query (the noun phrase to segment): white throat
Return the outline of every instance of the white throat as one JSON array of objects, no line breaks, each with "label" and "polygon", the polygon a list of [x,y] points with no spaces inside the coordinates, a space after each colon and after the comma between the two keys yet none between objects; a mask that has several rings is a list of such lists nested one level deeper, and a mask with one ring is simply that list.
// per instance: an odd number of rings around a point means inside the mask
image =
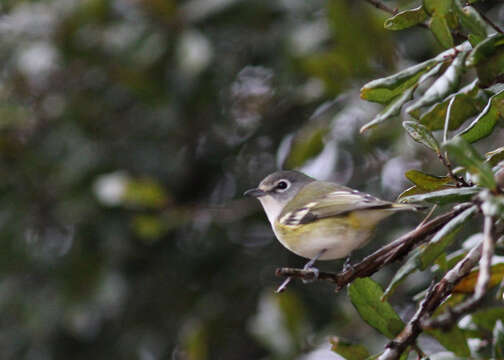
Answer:
[{"label": "white throat", "polygon": [[275,219],[276,220],[282,211],[283,209],[284,204],[283,204],[277,200],[268,195],[262,197],[260,197],[259,200],[261,203],[267,216],[269,221],[274,228]]}]

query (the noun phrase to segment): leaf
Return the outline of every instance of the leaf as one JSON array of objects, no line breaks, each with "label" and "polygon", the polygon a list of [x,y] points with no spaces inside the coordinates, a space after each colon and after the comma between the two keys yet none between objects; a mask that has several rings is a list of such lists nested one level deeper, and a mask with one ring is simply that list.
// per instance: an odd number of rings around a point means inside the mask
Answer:
[{"label": "leaf", "polygon": [[490,164],[490,166],[494,166],[496,165],[503,160],[504,160],[504,147],[500,147],[496,149],[485,154],[486,160],[484,160]]},{"label": "leaf", "polygon": [[461,213],[444,225],[432,238],[418,255],[418,265],[419,269],[424,270],[429,266],[433,264],[434,262],[453,242],[455,235],[466,222],[479,211],[477,206],[472,206]]},{"label": "leaf", "polygon": [[410,136],[416,141],[424,145],[433,150],[437,153],[440,153],[440,147],[438,142],[426,127],[419,123],[415,121],[404,121],[403,126],[407,131]]},{"label": "leaf", "polygon": [[466,337],[463,331],[459,327],[455,326],[448,331],[444,331],[437,329],[430,330],[426,331],[427,334],[433,337],[442,345],[448,350],[452,352],[456,355],[460,357],[469,357],[471,354],[467,341]]},{"label": "leaf", "polygon": [[451,181],[451,177],[447,176],[440,177],[427,174],[417,170],[411,169],[413,170],[407,170],[405,174],[406,178],[412,182],[421,189],[430,191],[439,189]]},{"label": "leaf", "polygon": [[456,93],[449,96],[442,101],[435,104],[422,115],[419,122],[426,126],[431,131],[443,129],[449,103],[454,96],[455,98],[452,105],[450,116],[449,130],[457,130],[464,121],[477,114],[483,109],[487,102],[487,98],[483,92],[477,87],[477,79],[461,89]]},{"label": "leaf", "polygon": [[331,350],[337,353],[345,359],[348,360],[364,360],[371,356],[368,351],[365,346],[359,344],[355,344],[346,341],[338,337],[331,337],[330,342],[332,345]]},{"label": "leaf", "polygon": [[484,20],[475,9],[471,6],[467,6],[463,7],[460,0],[454,0],[454,7],[455,12],[461,23],[462,27],[466,29],[472,34],[482,38],[486,38],[487,36],[486,25]]},{"label": "leaf", "polygon": [[397,287],[400,284],[411,274],[417,270],[418,270],[418,257],[420,253],[425,245],[421,245],[414,249],[408,259],[396,272],[393,278],[390,282],[385,291],[382,297],[382,300],[386,300],[393,292]]},{"label": "leaf", "polygon": [[495,189],[496,185],[490,165],[484,162],[481,156],[466,140],[459,136],[456,136],[443,144],[443,146],[448,152],[451,157],[453,157],[473,175],[474,181],[484,187],[491,189]]},{"label": "leaf", "polygon": [[496,359],[504,359],[504,326],[502,320],[497,320],[495,324],[495,326],[493,330],[493,342],[492,347],[493,357]]},{"label": "leaf", "polygon": [[284,162],[284,167],[290,169],[298,168],[304,164],[308,160],[319,154],[324,148],[324,137],[328,130],[323,126],[312,126],[308,125],[298,132],[292,141],[289,153]]},{"label": "leaf", "polygon": [[[456,285],[453,292],[464,293],[472,293],[476,284],[479,273],[478,269],[473,270]],[[489,289],[499,284],[502,280],[504,276],[504,263],[499,263],[491,266],[491,276],[490,281],[488,287]]]},{"label": "leaf", "polygon": [[497,320],[504,321],[504,307],[500,306],[498,307],[490,307],[479,310],[475,312],[471,315],[471,321],[475,324],[480,328],[491,332],[494,328]]},{"label": "leaf", "polygon": [[434,36],[438,41],[444,48],[452,48],[454,45],[454,43],[448,23],[446,16],[433,16],[430,21],[429,26]]},{"label": "leaf", "polygon": [[453,60],[449,67],[446,70],[427,90],[422,97],[413,104],[407,108],[406,112],[410,113],[425,106],[431,105],[440,100],[443,99],[459,86],[460,78],[464,70],[464,60],[468,53],[466,52],[460,52]]},{"label": "leaf", "polygon": [[412,66],[393,75],[383,78],[374,80],[366,84],[361,88],[360,93],[361,98],[365,100],[385,104],[387,104],[402,93],[416,84],[420,77],[420,76],[436,66],[439,61],[437,57],[413,66]]},{"label": "leaf", "polygon": [[387,19],[384,24],[385,29],[390,30],[400,30],[408,28],[418,24],[426,20],[428,16],[423,7],[424,6],[419,6],[419,7],[402,11]]},{"label": "leaf", "polygon": [[499,82],[504,74],[504,34],[497,34],[490,37],[479,43],[470,53],[466,61],[466,66],[470,67],[472,66],[476,67],[477,74],[480,81],[480,86],[487,87],[497,82]]},{"label": "leaf", "polygon": [[378,114],[372,120],[360,128],[360,133],[363,133],[367,130],[378,125],[379,124],[392,117],[399,114],[402,107],[405,103],[412,99],[414,91],[416,88],[416,85],[408,89],[401,95],[396,98],[389,104]]},{"label": "leaf", "polygon": [[385,301],[381,301],[383,294],[382,288],[370,278],[359,278],[352,282],[347,289],[352,303],[359,313],[363,320],[389,338],[393,338],[405,327],[403,322],[389,303]]},{"label": "leaf", "polygon": [[463,187],[457,188],[445,189],[427,193],[408,196],[401,199],[401,203],[409,203],[428,202],[437,204],[442,205],[455,202],[462,202],[470,200],[473,196],[477,194],[481,189],[477,187]]},{"label": "leaf", "polygon": [[467,141],[471,143],[475,142],[489,136],[492,132],[499,118],[504,118],[504,90],[503,90],[489,99],[488,103],[481,113],[476,117],[470,125],[459,134],[462,137]]}]

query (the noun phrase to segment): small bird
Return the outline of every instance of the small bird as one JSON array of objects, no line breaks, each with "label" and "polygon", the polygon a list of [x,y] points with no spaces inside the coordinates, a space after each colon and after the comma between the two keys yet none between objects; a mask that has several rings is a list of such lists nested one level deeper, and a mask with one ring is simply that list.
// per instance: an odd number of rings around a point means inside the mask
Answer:
[{"label": "small bird", "polygon": [[243,195],[256,197],[261,203],[277,238],[283,246],[298,255],[310,259],[305,269],[310,268],[316,260],[328,260],[344,258],[350,255],[352,251],[363,246],[370,238],[376,225],[382,220],[396,211],[407,210],[418,210],[418,205],[395,203],[381,200],[368,194],[331,182],[319,181],[298,171],[278,171],[269,175],[261,181],[258,187],[246,191]]}]

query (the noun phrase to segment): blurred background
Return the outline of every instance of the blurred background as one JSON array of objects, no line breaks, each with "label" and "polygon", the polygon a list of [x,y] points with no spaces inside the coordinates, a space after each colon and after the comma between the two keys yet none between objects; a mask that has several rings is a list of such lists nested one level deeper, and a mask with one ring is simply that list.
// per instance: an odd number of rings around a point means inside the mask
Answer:
[{"label": "blurred background", "polygon": [[[1,0],[0,5],[0,237],[0,349],[2,359],[143,359],[333,359],[326,336],[339,335],[380,350],[387,340],[361,321],[344,293],[335,294],[331,285],[292,283],[284,295],[272,293],[282,280],[273,276],[276,266],[302,266],[304,260],[286,251],[275,239],[257,201],[242,198],[243,191],[256,185],[265,175],[279,168],[298,168],[318,178],[337,181],[392,201],[408,184],[402,173],[410,168],[440,171],[433,159],[421,156],[424,150],[405,137],[398,121],[392,121],[362,136],[357,132],[380,108],[359,99],[357,90],[368,81],[430,57],[441,51],[430,33],[420,28],[394,33],[382,29],[387,15],[364,1],[241,0],[53,0],[39,1]],[[380,227],[374,242],[355,255],[359,258],[412,227],[418,219],[416,215],[398,215]],[[392,298],[401,314],[410,314],[415,305],[400,302],[427,282],[420,274],[401,287]],[[319,263],[321,269],[337,271],[342,261]],[[386,282],[394,270],[393,266],[377,274],[376,280]],[[411,5],[405,2],[386,2],[390,7]]]}]

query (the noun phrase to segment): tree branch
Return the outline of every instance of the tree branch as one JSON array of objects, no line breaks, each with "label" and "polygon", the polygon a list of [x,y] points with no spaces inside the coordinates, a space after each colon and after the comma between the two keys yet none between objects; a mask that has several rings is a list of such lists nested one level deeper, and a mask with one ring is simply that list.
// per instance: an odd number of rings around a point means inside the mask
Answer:
[{"label": "tree branch", "polygon": [[470,273],[471,269],[476,265],[481,256],[482,248],[481,244],[472,249],[462,260],[458,262],[456,266],[446,273],[444,277],[435,285],[430,286],[425,297],[420,304],[417,311],[399,335],[386,346],[386,350],[379,358],[379,360],[394,360],[399,359],[404,350],[409,346],[414,344],[417,338],[423,330],[423,326],[422,319],[431,316],[436,309],[451,293],[460,280]]},{"label": "tree branch", "polygon": [[482,12],[478,10],[475,6],[471,4],[471,5],[479,14],[487,24],[491,26],[494,30],[501,34],[504,33],[502,29],[498,26],[489,18]]},{"label": "tree branch", "polygon": [[391,14],[394,15],[398,12],[398,9],[392,9],[378,0],[364,0],[374,6],[378,9],[382,10]]},{"label": "tree branch", "polygon": [[488,285],[491,277],[491,262],[494,252],[494,243],[495,239],[492,235],[493,220],[490,216],[486,216],[484,223],[484,235],[481,258],[479,264],[479,273],[473,296],[445,313],[434,319],[427,319],[422,322],[422,327],[426,329],[435,328],[449,329],[451,327],[464,315],[472,311],[479,306],[487,292]]},{"label": "tree branch", "polygon": [[[338,273],[326,272],[319,272],[317,280],[329,281],[337,285],[336,291],[341,289],[348,284],[357,278],[370,276],[386,265],[401,258],[410,252],[416,246],[425,241],[428,236],[436,232],[449,221],[472,205],[468,203],[459,205],[452,210],[429,221],[381,248],[365,258],[360,262]],[[315,280],[315,274],[311,269],[281,268],[276,269],[276,275],[280,277],[288,277],[299,278],[307,280]]]}]

